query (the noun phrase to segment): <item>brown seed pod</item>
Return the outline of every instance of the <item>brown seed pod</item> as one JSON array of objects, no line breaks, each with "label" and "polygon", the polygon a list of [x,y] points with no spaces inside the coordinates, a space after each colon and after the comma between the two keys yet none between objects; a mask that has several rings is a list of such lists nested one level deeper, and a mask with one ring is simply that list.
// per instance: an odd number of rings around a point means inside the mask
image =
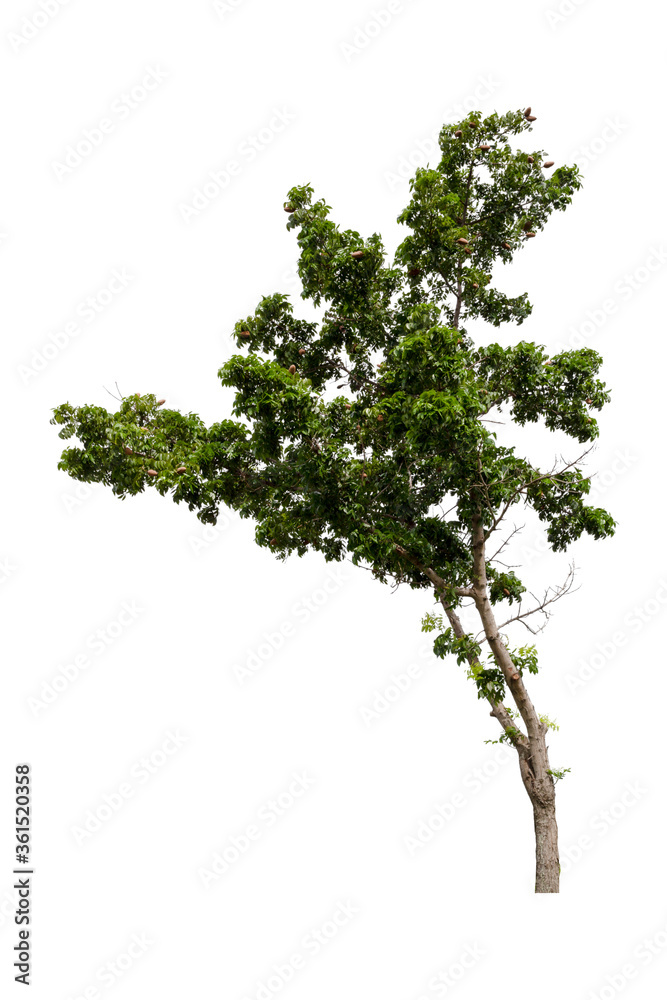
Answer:
[{"label": "brown seed pod", "polygon": [[361,429],[361,425],[359,424],[357,424],[356,427],[357,430],[360,430]]},{"label": "brown seed pod", "polygon": [[526,108],[524,112],[524,116],[527,117],[531,114],[532,109],[530,106]]},{"label": "brown seed pod", "polygon": [[511,249],[511,245],[509,242],[505,241],[502,245],[505,249]]},{"label": "brown seed pod", "polygon": [[270,544],[271,546],[275,546],[277,543],[276,539],[275,538],[270,540]]},{"label": "brown seed pod", "polygon": [[529,164],[533,164],[534,162],[534,157],[530,155],[527,156],[527,161]]},{"label": "brown seed pod", "polygon": [[548,360],[544,362],[545,365],[550,366],[552,365],[552,361],[550,360]]},{"label": "brown seed pod", "polygon": [[478,146],[478,149],[482,151],[487,151],[491,149],[491,146],[487,144],[483,144],[483,145]]},{"label": "brown seed pod", "polygon": [[362,479],[366,479],[367,478],[367,474],[364,472],[362,472],[361,477]]},{"label": "brown seed pod", "polygon": [[285,203],[284,206],[284,211],[290,213],[294,212],[296,210],[295,206],[289,203]]},{"label": "brown seed pod", "polygon": [[251,335],[249,330],[242,330],[239,335],[243,338],[249,338]]},{"label": "brown seed pod", "polygon": [[345,404],[345,409],[349,411],[350,410],[352,409],[351,404]]},{"label": "brown seed pod", "polygon": [[124,450],[125,454],[129,455],[133,455],[134,453],[132,449],[127,446],[124,446]]},{"label": "brown seed pod", "polygon": [[378,422],[382,422],[384,419],[384,418],[383,414],[379,414],[377,418],[378,420]]},{"label": "brown seed pod", "polygon": [[549,168],[553,166],[555,161],[547,160],[549,161],[545,161],[542,165],[543,168]]},{"label": "brown seed pod", "polygon": [[536,116],[531,115],[527,115],[526,117],[528,121],[532,122],[536,120]]},{"label": "brown seed pod", "polygon": [[476,282],[472,284],[472,288],[474,289],[478,289],[479,287],[478,282],[477,284]]},{"label": "brown seed pod", "polygon": [[358,250],[351,253],[352,258],[357,259],[358,259],[364,256],[364,251],[362,250]]},{"label": "brown seed pod", "polygon": [[176,473],[181,474],[187,471],[186,466],[180,465],[182,466],[177,467],[175,470]]},{"label": "brown seed pod", "polygon": [[407,272],[408,276],[412,278],[418,277],[421,273],[421,269],[417,267],[411,267]]},{"label": "brown seed pod", "polygon": [[147,471],[147,475],[154,477],[158,475],[158,472],[152,469],[148,469]]},{"label": "brown seed pod", "polygon": [[587,397],[586,402],[589,405],[593,404],[592,403],[592,399],[588,398]]},{"label": "brown seed pod", "polygon": [[470,242],[466,239],[467,238],[461,237],[456,240],[458,244],[462,245],[466,245]]},{"label": "brown seed pod", "polygon": [[472,250],[466,247],[465,249],[464,247],[464,252],[470,255],[471,253],[472,255]]},{"label": "brown seed pod", "polygon": [[306,353],[305,349],[301,348],[298,353],[302,356]]},{"label": "brown seed pod", "polygon": [[292,374],[295,374],[296,370],[296,366],[295,365],[291,365],[289,368],[289,372]]},{"label": "brown seed pod", "polygon": [[527,232],[526,234],[526,238],[532,238],[536,236],[536,233],[534,232]]},{"label": "brown seed pod", "polygon": [[454,136],[458,138],[462,137],[462,133],[463,134],[461,129],[459,129],[454,132]]},{"label": "brown seed pod", "polygon": [[510,594],[510,592],[508,588],[503,588],[503,592],[507,595],[509,596]]},{"label": "brown seed pod", "polygon": [[164,399],[157,400],[156,405],[159,406],[163,405],[166,401],[166,399],[162,398]]}]

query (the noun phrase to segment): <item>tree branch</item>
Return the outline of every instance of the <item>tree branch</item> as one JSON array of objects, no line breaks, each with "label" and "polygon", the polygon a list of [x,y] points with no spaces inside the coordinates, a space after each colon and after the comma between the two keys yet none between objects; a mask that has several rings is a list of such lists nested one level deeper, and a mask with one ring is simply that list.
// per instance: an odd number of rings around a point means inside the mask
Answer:
[{"label": "tree branch", "polygon": [[[504,704],[500,702],[495,702],[491,696],[487,695],[486,697],[492,709],[490,714],[496,718],[512,743],[520,754],[527,754],[529,750],[529,744],[526,736],[518,730],[515,721]],[[465,634],[461,621],[452,608],[441,595],[440,599],[453,631],[457,638],[462,638]],[[477,665],[481,666],[478,659],[469,653],[468,660],[471,667]],[[518,738],[514,731],[519,731]]]},{"label": "tree branch", "polygon": [[[573,562],[570,567],[564,583],[554,588],[550,586],[545,592],[542,601],[534,607],[524,612],[521,612],[521,603],[519,606],[519,612],[497,627],[502,628],[514,621],[520,621],[531,633],[536,634],[544,629],[552,614],[545,609],[550,605],[554,603],[572,590],[576,568]],[[527,617],[538,612],[543,612],[546,619],[543,625],[538,629],[531,629],[524,620]],[[535,600],[539,599],[531,591],[531,595]],[[549,591],[553,591],[553,595],[549,596]]]},{"label": "tree branch", "polygon": [[[432,568],[428,567],[402,547],[397,542],[394,547],[399,554],[410,562],[430,579],[440,591],[444,591],[447,587],[446,581],[437,574]],[[473,593],[471,588],[458,587],[453,589],[457,596],[473,597]]]},{"label": "tree branch", "polygon": [[[536,476],[519,484],[503,507],[500,514],[493,519],[493,523],[485,533],[485,541],[487,540],[503,519],[509,509],[528,488],[546,479],[556,479],[566,471],[574,466],[593,450],[593,444],[580,455],[555,472],[556,465],[551,471]],[[488,489],[484,482],[474,485],[483,487],[488,498]],[[501,485],[508,479],[500,479],[492,485],[496,486]],[[564,460],[562,455],[560,460]]]}]

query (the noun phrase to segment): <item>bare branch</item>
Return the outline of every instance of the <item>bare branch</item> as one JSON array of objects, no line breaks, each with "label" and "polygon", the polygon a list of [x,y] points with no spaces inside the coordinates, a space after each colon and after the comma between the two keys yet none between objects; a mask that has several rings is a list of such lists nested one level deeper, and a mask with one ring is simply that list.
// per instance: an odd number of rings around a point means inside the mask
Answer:
[{"label": "bare branch", "polygon": [[496,561],[497,557],[500,553],[509,543],[513,537],[525,528],[525,525],[518,526],[520,527],[515,526],[512,531],[507,538],[498,549],[493,556],[487,558],[487,562],[492,563],[490,562]]},{"label": "bare branch", "polygon": [[102,387],[115,399],[116,399],[121,402],[123,401],[123,398],[118,387],[118,383],[116,381],[115,385],[117,390],[119,394],[120,395],[116,396],[109,390],[104,386]]},{"label": "bare branch", "polygon": [[[554,603],[571,591],[575,576],[576,567],[574,561],[570,566],[564,583],[556,587],[550,587],[545,591],[543,599],[535,606],[522,613],[520,603],[519,612],[497,627],[502,628],[514,621],[519,621],[533,634],[537,634],[545,628],[552,613],[546,610],[548,606]],[[536,629],[529,627],[524,619],[538,612],[544,613],[546,619],[543,625]],[[530,591],[532,597],[537,601],[540,600]],[[577,587],[575,591],[581,588]]]}]

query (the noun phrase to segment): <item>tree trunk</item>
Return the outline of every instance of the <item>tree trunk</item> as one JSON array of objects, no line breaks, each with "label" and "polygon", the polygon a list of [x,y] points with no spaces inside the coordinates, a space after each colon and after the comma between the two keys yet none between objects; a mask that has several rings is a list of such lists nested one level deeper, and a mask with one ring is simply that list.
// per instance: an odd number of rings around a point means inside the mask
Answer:
[{"label": "tree trunk", "polygon": [[534,823],[536,846],[536,870],[535,893],[558,893],[560,869],[558,849],[558,832],[555,809],[555,798],[551,797],[550,801],[544,802],[533,800]]}]

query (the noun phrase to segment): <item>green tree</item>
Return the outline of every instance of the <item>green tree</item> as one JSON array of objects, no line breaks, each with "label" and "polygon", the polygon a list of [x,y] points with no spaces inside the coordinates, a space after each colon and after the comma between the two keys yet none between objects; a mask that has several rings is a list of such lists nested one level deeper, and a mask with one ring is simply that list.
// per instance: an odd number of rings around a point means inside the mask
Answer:
[{"label": "green tree", "polygon": [[[302,297],[322,309],[317,323],[297,318],[286,294],[262,296],[254,314],[236,323],[233,337],[244,353],[234,354],[218,372],[223,385],[236,388],[232,417],[207,427],[197,415],[164,408],[154,395],[123,397],[116,413],[97,406],[58,405],[52,419],[63,439],[79,439],[62,453],[59,467],[80,481],[106,483],[120,498],[152,488],[195,511],[202,522],[214,523],[223,504],[256,521],[256,543],[271,548],[279,559],[317,549],[327,561],[350,557],[382,582],[432,590],[445,616],[425,615],[422,629],[437,632],[435,654],[457,656],[503,730],[500,738],[516,750],[521,777],[533,807],[536,838],[536,892],[557,892],[560,886],[554,780],[566,773],[550,768],[546,740],[551,720],[538,714],[525,687],[525,673],[538,671],[534,646],[513,650],[501,628],[541,611],[569,589],[570,580],[523,611],[524,585],[488,548],[504,537],[508,514],[520,504],[533,508],[544,525],[551,550],[563,550],[585,532],[598,539],[613,534],[615,522],[607,512],[584,503],[591,484],[573,460],[545,472],[501,443],[488,425],[503,412],[519,425],[536,422],[585,443],[599,436],[591,411],[601,409],[610,396],[596,376],[603,359],[592,349],[565,351],[552,358],[536,343],[476,346],[463,325],[468,320],[521,324],[532,311],[526,294],[511,298],[495,286],[493,265],[507,263],[542,229],[553,211],[565,209],[581,183],[577,166],[554,167],[540,149],[528,153],[511,148],[510,139],[531,129],[530,109],[485,118],[476,113],[440,131],[441,159],[435,168],[418,169],[410,184],[411,198],[398,220],[409,229],[390,266],[380,237],[342,229],[329,218],[330,208],[308,185],[293,188],[284,207],[297,236]],[[482,627],[478,637],[465,632],[458,614],[465,601],[477,612]],[[496,607],[507,606],[509,618],[498,625]]]}]

